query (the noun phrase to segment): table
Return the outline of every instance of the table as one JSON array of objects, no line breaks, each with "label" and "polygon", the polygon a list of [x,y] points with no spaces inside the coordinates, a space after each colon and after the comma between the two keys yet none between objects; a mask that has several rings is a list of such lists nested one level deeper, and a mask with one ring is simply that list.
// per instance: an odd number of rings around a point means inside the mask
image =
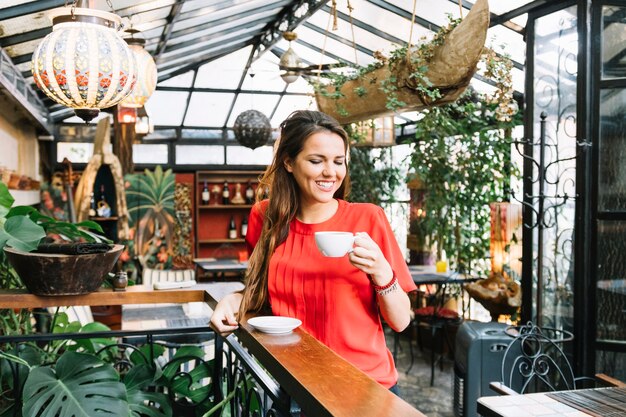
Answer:
[{"label": "table", "polygon": [[475,277],[469,277],[461,274],[455,271],[452,271],[440,273],[435,272],[435,267],[427,265],[426,266],[420,265],[410,265],[408,268],[413,280],[416,285],[431,285],[460,284],[474,282],[481,278]]},{"label": "table", "polygon": [[[207,326],[213,311],[206,302],[194,301],[181,304],[165,303],[123,304],[122,309],[122,330],[147,330],[163,328],[177,328]],[[204,290],[211,294],[214,298],[219,300],[226,294],[241,290],[245,286],[240,282],[221,282],[217,283],[201,283],[189,288],[189,290]]]},{"label": "table", "polygon": [[240,261],[237,259],[226,259],[204,258],[194,258],[194,263],[205,272],[212,274],[215,279],[222,276],[227,272],[235,272],[243,275],[247,269],[248,265],[248,261]]},{"label": "table", "polygon": [[519,395],[509,395],[482,397],[478,399],[477,408],[478,413],[486,417],[531,417],[535,416],[550,417],[562,416],[575,417],[602,416],[626,416],[626,388],[599,388],[547,393],[538,393]]}]

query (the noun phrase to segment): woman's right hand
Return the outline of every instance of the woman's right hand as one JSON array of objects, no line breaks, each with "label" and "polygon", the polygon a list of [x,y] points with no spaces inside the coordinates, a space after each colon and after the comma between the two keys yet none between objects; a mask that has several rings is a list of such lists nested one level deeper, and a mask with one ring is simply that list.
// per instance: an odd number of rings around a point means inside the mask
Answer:
[{"label": "woman's right hand", "polygon": [[210,324],[213,329],[222,336],[226,336],[238,328],[238,323],[236,318],[238,314],[239,307],[241,303],[242,297],[242,293],[233,293],[222,298],[217,305],[210,320]]}]

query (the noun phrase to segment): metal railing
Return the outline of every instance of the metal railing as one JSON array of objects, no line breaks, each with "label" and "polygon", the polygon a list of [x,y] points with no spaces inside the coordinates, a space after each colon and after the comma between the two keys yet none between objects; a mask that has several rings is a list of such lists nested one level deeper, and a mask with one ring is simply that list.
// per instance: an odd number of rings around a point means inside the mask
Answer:
[{"label": "metal railing", "polygon": [[[234,335],[224,338],[216,334],[207,326],[186,328],[131,331],[108,331],[85,333],[49,333],[9,336],[0,336],[0,368],[10,369],[12,378],[0,377],[0,414],[13,405],[13,416],[21,415],[22,404],[30,399],[23,396],[26,379],[24,366],[8,358],[7,354],[20,358],[26,355],[28,348],[44,350],[56,341],[71,341],[76,344],[89,339],[104,345],[92,353],[97,357],[114,368],[123,380],[133,373],[132,368],[146,367],[160,378],[142,387],[142,391],[153,394],[147,399],[169,398],[169,405],[158,404],[144,405],[150,407],[171,408],[174,416],[200,415],[207,416],[220,416],[227,407],[231,417],[257,416],[280,417],[296,417],[300,415],[300,409],[280,386],[239,342]],[[39,365],[54,367],[54,362]],[[67,343],[65,351],[73,349]],[[163,394],[155,398],[154,393]]]}]

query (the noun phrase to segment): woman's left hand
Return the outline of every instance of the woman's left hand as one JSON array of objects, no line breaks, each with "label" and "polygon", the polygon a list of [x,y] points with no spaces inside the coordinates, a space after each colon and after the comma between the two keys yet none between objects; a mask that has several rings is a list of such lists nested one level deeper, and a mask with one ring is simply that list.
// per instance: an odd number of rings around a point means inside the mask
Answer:
[{"label": "woman's left hand", "polygon": [[389,263],[385,258],[378,244],[365,232],[360,232],[355,234],[354,250],[349,255],[350,262],[357,268],[365,273],[370,275],[375,285],[381,286],[387,284],[393,277],[393,271]]}]

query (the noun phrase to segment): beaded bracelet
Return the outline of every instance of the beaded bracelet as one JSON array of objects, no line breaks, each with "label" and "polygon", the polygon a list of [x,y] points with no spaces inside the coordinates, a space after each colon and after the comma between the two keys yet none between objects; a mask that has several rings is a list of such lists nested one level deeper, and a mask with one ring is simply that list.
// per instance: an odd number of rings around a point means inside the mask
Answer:
[{"label": "beaded bracelet", "polygon": [[372,285],[377,294],[381,295],[385,295],[389,293],[390,292],[394,291],[397,284],[397,278],[395,274],[395,272],[392,278],[386,285],[380,286],[377,285],[372,282]]},{"label": "beaded bracelet", "polygon": [[388,294],[397,290],[398,286],[397,279],[390,287],[383,290],[376,290],[376,293],[381,296],[384,296]]}]

